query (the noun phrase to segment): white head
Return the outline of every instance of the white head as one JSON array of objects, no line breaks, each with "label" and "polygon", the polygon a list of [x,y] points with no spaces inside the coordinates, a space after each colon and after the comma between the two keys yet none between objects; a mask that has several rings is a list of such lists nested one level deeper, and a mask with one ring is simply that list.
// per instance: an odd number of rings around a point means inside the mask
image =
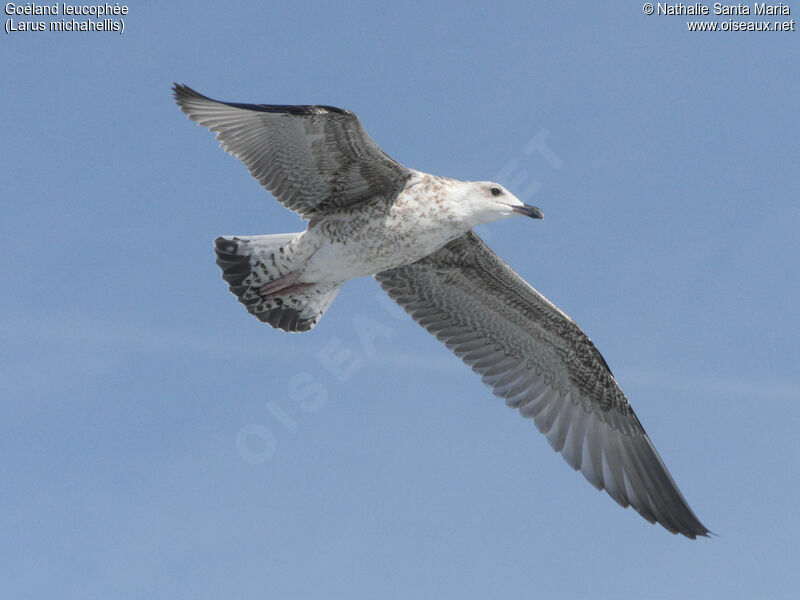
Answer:
[{"label": "white head", "polygon": [[462,182],[456,194],[458,196],[457,209],[470,228],[517,215],[522,215],[538,219],[543,219],[543,212],[538,208],[524,204],[500,184],[492,182]]}]

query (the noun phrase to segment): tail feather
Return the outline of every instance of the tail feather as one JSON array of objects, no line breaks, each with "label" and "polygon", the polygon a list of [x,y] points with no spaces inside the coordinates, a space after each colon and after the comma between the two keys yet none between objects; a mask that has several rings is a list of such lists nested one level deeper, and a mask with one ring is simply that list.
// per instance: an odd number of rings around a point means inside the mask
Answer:
[{"label": "tail feather", "polygon": [[222,277],[229,285],[229,289],[250,312],[260,320],[284,331],[303,332],[313,328],[339,291],[342,283],[328,283],[291,285],[276,293],[265,294],[262,288],[282,277],[288,275],[299,266],[291,263],[291,252],[287,252],[287,246],[298,234],[293,233],[261,236],[244,236],[220,237],[215,240],[217,263],[223,271]]}]

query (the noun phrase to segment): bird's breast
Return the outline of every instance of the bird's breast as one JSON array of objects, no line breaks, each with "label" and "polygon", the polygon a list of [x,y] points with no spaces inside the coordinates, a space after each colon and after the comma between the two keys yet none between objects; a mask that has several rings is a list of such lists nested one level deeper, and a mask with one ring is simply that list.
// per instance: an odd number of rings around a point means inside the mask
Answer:
[{"label": "bird's breast", "polygon": [[305,235],[307,242],[317,247],[307,264],[301,279],[308,281],[342,281],[352,278],[370,275],[392,268],[415,262],[434,252],[453,239],[464,233],[469,227],[433,201],[423,202],[414,195],[402,192],[391,206],[355,214],[326,216],[314,224]]}]

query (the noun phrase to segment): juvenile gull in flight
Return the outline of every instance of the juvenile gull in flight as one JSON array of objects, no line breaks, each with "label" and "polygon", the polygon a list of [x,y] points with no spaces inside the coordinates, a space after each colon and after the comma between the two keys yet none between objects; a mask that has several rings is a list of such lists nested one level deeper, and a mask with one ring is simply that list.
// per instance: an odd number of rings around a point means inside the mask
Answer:
[{"label": "juvenile gull in flight", "polygon": [[691,510],[645,432],[598,350],[578,326],[519,276],[472,231],[472,227],[520,214],[541,220],[543,212],[518,200],[500,184],[489,182],[461,182],[408,169],[384,153],[368,135],[353,112],[328,106],[254,105],[214,101],[181,84],[173,87],[176,102],[189,118],[215,132],[223,148],[246,164],[252,176],[285,206],[309,221],[305,232],[255,236],[227,236],[216,238],[216,252],[224,280],[248,311],[270,326],[299,333],[315,326],[346,280],[372,274],[393,300],[472,368],[507,404],[532,420],[554,448],[597,489],[603,489],[623,507],[631,506],[647,520],[693,539],[709,533]]}]

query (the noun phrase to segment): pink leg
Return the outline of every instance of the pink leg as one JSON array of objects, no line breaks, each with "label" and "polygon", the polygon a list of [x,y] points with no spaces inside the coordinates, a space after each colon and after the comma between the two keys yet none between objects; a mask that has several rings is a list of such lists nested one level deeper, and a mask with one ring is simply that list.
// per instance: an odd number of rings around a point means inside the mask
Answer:
[{"label": "pink leg", "polygon": [[313,284],[295,284],[300,274],[301,270],[295,270],[284,275],[266,284],[259,289],[259,295],[265,298],[271,298],[279,296],[285,296],[297,292],[305,290]]}]

